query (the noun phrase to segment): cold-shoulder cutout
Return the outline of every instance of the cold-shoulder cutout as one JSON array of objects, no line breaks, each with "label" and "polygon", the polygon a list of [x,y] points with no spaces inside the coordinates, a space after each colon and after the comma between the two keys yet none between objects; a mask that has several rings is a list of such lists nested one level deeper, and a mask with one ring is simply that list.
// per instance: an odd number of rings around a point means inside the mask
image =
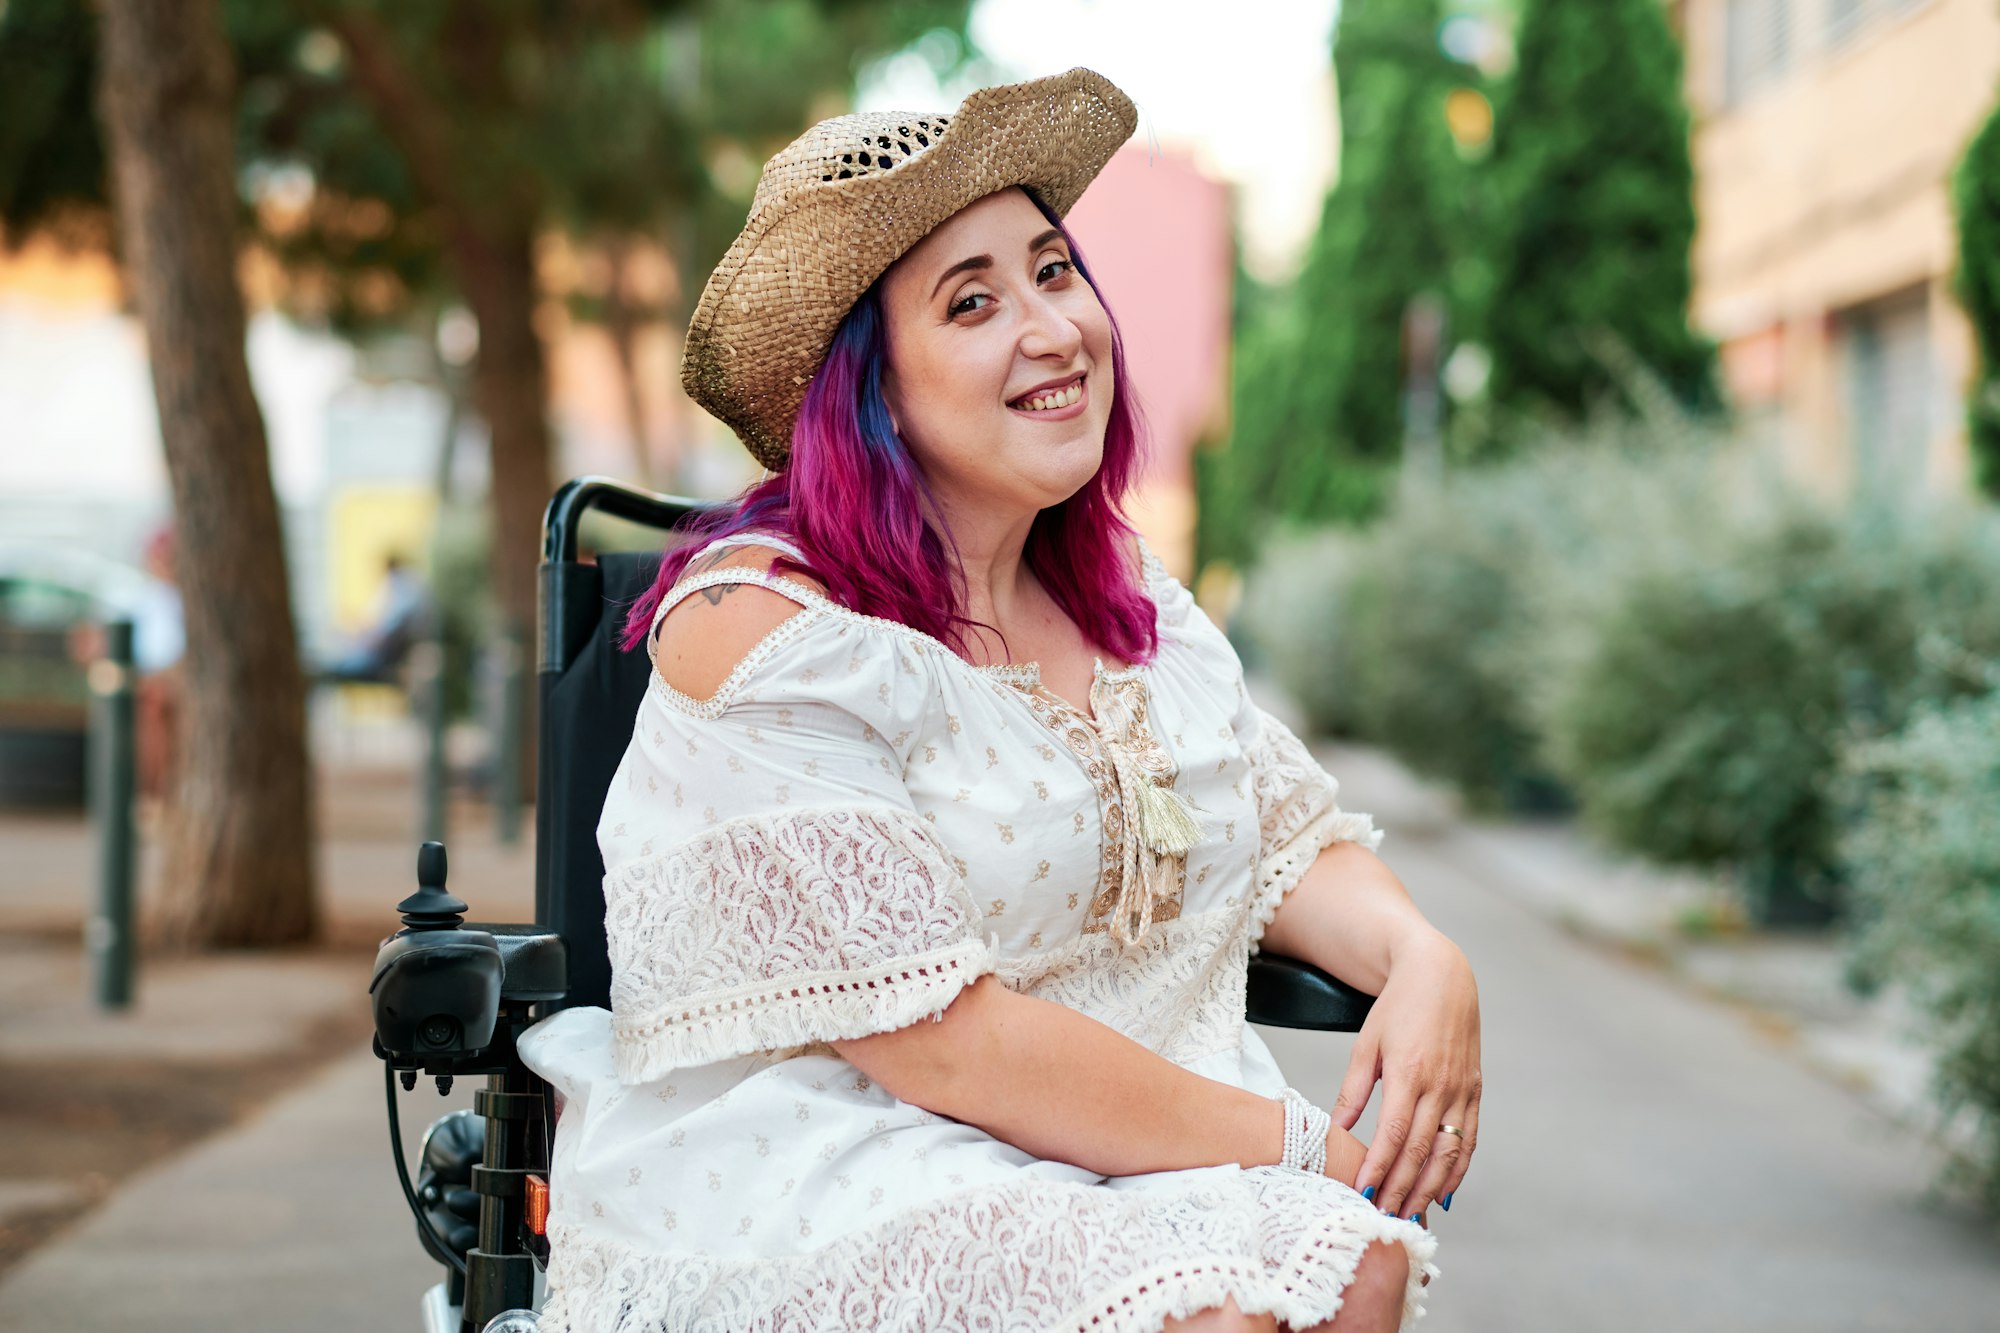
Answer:
[{"label": "cold-shoulder cutout", "polygon": [[736,570],[796,584],[824,597],[824,589],[818,581],[796,573],[773,575],[770,566],[785,553],[762,545],[743,545],[696,557],[666,597],[653,629],[653,659],[656,675],[673,690],[695,703],[710,702],[746,658],[790,620],[810,609],[781,586],[746,578],[720,582],[700,577],[722,570]]}]

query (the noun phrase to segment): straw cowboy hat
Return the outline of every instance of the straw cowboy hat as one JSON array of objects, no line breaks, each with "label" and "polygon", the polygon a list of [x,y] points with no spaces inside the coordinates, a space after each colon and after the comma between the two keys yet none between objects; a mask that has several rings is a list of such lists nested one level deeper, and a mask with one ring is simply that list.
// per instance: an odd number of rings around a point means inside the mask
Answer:
[{"label": "straw cowboy hat", "polygon": [[876,278],[939,224],[968,204],[1008,186],[1029,185],[1059,216],[1067,213],[1111,156],[1133,133],[1138,119],[1132,100],[1102,75],[1078,67],[1063,74],[975,91],[951,114],[857,113],[820,122],[772,158],[763,168],[746,225],[710,276],[690,323],[683,360],[683,384],[692,398],[736,431],[752,454],[773,472],[786,466],[796,416],[842,318]]}]

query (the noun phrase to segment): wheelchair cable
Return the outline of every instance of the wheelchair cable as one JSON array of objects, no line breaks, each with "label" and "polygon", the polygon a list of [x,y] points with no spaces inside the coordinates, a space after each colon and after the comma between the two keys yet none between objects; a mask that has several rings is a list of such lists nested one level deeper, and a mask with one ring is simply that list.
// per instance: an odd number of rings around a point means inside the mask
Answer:
[{"label": "wheelchair cable", "polygon": [[400,1138],[399,1113],[395,1082],[395,1069],[385,1060],[384,1065],[387,1112],[393,1157],[401,1187],[420,1230],[463,1280],[469,1277],[465,1261],[455,1254],[439,1233],[421,1206],[408,1173]]}]

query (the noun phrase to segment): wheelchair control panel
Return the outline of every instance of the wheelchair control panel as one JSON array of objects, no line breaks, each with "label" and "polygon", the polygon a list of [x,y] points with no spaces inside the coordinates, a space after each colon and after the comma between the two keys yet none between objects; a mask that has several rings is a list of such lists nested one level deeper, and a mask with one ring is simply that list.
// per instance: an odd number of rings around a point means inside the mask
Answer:
[{"label": "wheelchair control panel", "polygon": [[[449,1270],[442,1296],[425,1302],[427,1333],[532,1330],[536,1272],[546,1260],[547,1171],[551,1132],[544,1086],[520,1061],[515,1044],[520,1034],[540,1016],[535,1006],[565,997],[567,968],[563,939],[533,926],[467,923],[467,904],[446,889],[448,864],[444,845],[430,841],[418,853],[418,890],[398,904],[403,928],[381,943],[370,980],[377,1054],[384,1062],[391,1141],[399,1177],[425,1249]],[[459,1076],[484,1076],[471,1110],[454,1112],[433,1124],[423,1139],[417,1183],[412,1185],[401,1149],[396,1080],[408,1092],[425,1076],[445,1095]]]}]

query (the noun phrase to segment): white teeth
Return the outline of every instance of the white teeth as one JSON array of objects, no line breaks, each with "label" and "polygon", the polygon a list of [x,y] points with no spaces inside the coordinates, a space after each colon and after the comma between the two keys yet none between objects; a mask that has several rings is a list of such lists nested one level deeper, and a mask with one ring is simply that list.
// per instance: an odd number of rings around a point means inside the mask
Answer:
[{"label": "white teeth", "polygon": [[1050,394],[1038,396],[1025,400],[1019,405],[1023,410],[1036,411],[1059,409],[1075,403],[1080,400],[1083,391],[1080,380],[1064,389]]}]

